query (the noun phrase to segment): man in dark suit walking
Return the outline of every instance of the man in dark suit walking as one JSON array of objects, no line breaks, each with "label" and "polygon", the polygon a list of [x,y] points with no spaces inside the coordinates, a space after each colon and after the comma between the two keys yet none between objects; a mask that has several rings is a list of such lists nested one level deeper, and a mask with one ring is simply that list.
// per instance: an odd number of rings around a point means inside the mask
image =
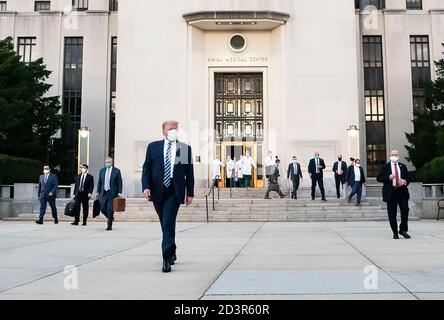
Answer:
[{"label": "man in dark suit walking", "polygon": [[40,176],[39,180],[39,184],[38,191],[40,203],[40,210],[39,219],[35,223],[42,225],[46,211],[47,203],[49,203],[52,212],[52,216],[54,220],[54,224],[58,224],[58,220],[56,204],[56,197],[58,186],[58,179],[55,174],[51,174],[49,165],[45,165],[43,169],[43,175]]},{"label": "man in dark suit walking", "polygon": [[316,186],[318,183],[321,193],[322,197],[322,201],[327,201],[325,197],[325,193],[323,179],[323,171],[326,167],[324,160],[320,158],[320,156],[319,152],[315,152],[315,157],[309,161],[308,171],[312,180],[312,200],[315,200],[315,192]]},{"label": "man in dark suit walking", "polygon": [[177,140],[178,128],[179,123],[176,121],[167,121],[163,123],[162,128],[164,139],[150,144],[148,146],[141,179],[142,181],[142,187],[145,197],[152,202],[159,217],[163,235],[162,246],[162,252],[163,260],[162,271],[166,273],[171,272],[171,267],[177,259],[176,252],[177,247],[175,242],[176,220],[179,208],[181,204],[191,205],[194,197],[194,173],[191,147]]},{"label": "man in dark suit walking", "polygon": [[293,199],[297,199],[297,192],[300,184],[300,180],[303,179],[303,176],[300,164],[297,161],[297,157],[293,156],[292,162],[289,166],[287,172],[287,179],[291,179],[291,180],[293,184],[293,191],[291,195],[292,200]]},{"label": "man in dark suit walking", "polygon": [[[409,207],[408,202],[410,198],[408,187],[409,183],[410,183],[408,170],[406,166],[399,162],[400,152],[397,150],[392,150],[390,156],[390,162],[385,165],[381,168],[377,177],[377,181],[384,183],[383,190],[383,201],[387,203],[387,209],[390,223],[394,239],[399,239],[399,234],[407,239],[411,238],[408,233],[408,223]],[[399,206],[401,213],[401,222],[398,233],[397,218],[397,207]]]},{"label": "man in dark suit walking", "polygon": [[271,199],[269,195],[271,191],[274,191],[278,193],[281,199],[285,198],[287,195],[283,194],[281,190],[280,189],[279,182],[278,180],[280,176],[279,168],[280,164],[280,161],[277,157],[276,162],[276,164],[270,169],[269,184],[266,192],[265,199],[269,200]]},{"label": "man in dark suit walking", "polygon": [[357,196],[357,206],[361,206],[361,202],[363,186],[366,182],[365,174],[359,159],[355,159],[355,164],[354,166],[350,166],[347,170],[348,170],[347,174],[348,182],[352,189],[351,193],[348,197],[348,203],[351,203],[352,199],[356,194]]},{"label": "man in dark suit walking", "polygon": [[338,155],[338,161],[334,162],[333,169],[336,187],[337,198],[340,199],[341,197],[341,186],[343,187],[346,181],[347,170],[348,168],[346,163],[343,159],[342,155]]},{"label": "man in dark suit walking", "polygon": [[83,164],[81,167],[81,172],[76,178],[74,192],[74,197],[76,202],[75,215],[75,219],[72,225],[79,225],[80,217],[80,205],[83,209],[83,226],[87,226],[87,221],[89,210],[89,201],[91,197],[94,190],[94,180],[93,176],[88,173],[89,168],[87,164]]},{"label": "man in dark suit walking", "polygon": [[107,157],[105,161],[105,168],[102,168],[99,174],[99,179],[97,187],[97,192],[100,202],[101,213],[104,213],[107,218],[107,231],[111,231],[114,219],[113,204],[114,199],[122,196],[122,190],[123,186],[122,182],[121,171],[117,168],[113,166],[113,160],[111,157]]}]

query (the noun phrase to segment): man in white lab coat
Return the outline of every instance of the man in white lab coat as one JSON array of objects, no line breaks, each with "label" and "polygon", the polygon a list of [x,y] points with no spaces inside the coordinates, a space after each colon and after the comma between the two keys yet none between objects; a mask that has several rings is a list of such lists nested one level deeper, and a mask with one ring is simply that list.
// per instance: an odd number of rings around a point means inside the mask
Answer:
[{"label": "man in white lab coat", "polygon": [[235,162],[229,157],[227,158],[226,167],[226,187],[234,187],[235,169]]},{"label": "man in white lab coat", "polygon": [[222,162],[218,159],[214,159],[212,163],[212,179],[214,183],[214,186],[217,187],[219,186],[219,182],[221,178],[221,172]]},{"label": "man in white lab coat", "polygon": [[238,187],[242,188],[243,186],[243,156],[240,156],[240,159],[236,162],[237,186]]},{"label": "man in white lab coat", "polygon": [[249,152],[247,150],[246,155],[243,160],[243,173],[244,183],[244,187],[248,188],[252,187],[251,182],[253,171],[253,170],[255,167],[254,161]]}]

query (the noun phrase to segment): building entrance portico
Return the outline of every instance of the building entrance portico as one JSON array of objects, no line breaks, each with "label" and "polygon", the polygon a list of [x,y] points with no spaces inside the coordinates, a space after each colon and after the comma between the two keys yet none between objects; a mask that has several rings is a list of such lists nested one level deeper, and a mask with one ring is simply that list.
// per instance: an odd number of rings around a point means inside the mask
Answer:
[{"label": "building entrance portico", "polygon": [[[240,160],[242,156],[250,155],[253,160],[254,168],[252,171],[251,183],[240,186],[258,188],[263,187],[262,144],[264,137],[264,108],[263,85],[263,73],[243,73],[214,73],[214,120],[216,151],[216,156],[226,165],[227,159]],[[224,166],[221,182],[221,187],[229,187],[229,183],[226,180],[226,167]]]}]

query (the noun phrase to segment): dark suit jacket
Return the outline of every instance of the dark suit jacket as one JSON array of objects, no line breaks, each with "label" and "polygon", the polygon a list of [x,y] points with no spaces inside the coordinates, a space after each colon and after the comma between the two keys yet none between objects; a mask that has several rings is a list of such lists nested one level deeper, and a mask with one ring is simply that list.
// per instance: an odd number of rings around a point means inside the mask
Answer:
[{"label": "dark suit jacket", "polygon": [[[85,178],[84,185],[84,192],[86,192],[88,194],[92,194],[94,190],[94,179],[92,175],[88,173]],[[76,177],[74,192],[74,195],[77,196],[80,191],[80,185],[82,174],[81,174]]]},{"label": "dark suit jacket", "polygon": [[[393,182],[390,178],[390,175],[392,175],[391,162],[389,162],[381,168],[379,172],[377,177],[377,181],[384,183],[383,190],[383,202],[389,202],[391,198],[393,189]],[[401,175],[400,179],[407,180],[407,185],[400,188],[401,192],[403,192],[407,199],[410,199],[410,195],[407,186],[409,185],[410,181],[408,170],[406,166],[402,163],[398,163],[400,169]]]},{"label": "dark suit jacket", "polygon": [[50,173],[47,180],[45,185],[44,178],[44,174],[40,176],[39,181],[39,186],[38,190],[39,198],[48,197],[49,193],[53,193],[53,197],[56,198],[57,196],[58,183],[58,179],[56,175]]},{"label": "dark suit jacket", "polygon": [[287,179],[291,177],[293,179],[298,179],[303,178],[303,176],[300,164],[298,162],[297,165],[297,174],[295,174],[294,167],[293,163],[291,163],[288,168],[287,173]]},{"label": "dark suit jacket", "polygon": [[[110,179],[110,196],[114,198],[115,198],[120,194],[122,193],[123,185],[122,180],[121,173],[119,169],[113,166]],[[99,179],[97,187],[97,193],[99,193],[100,197],[102,197],[105,190],[104,191],[105,183],[105,176],[107,168],[102,168],[99,174]]]},{"label": "dark suit jacket", "polygon": [[[308,172],[313,175],[316,174],[316,163],[315,158],[314,158],[310,160],[308,168]],[[321,169],[320,170],[320,175],[323,176],[323,169],[327,168],[326,167],[324,160],[320,158],[319,161],[319,165],[323,168]]]},{"label": "dark suit jacket", "polygon": [[[345,182],[345,180],[348,168],[347,163],[344,161],[342,161],[341,168],[343,172],[343,175],[340,177],[342,177],[344,182]],[[333,166],[332,172],[333,171],[335,173],[335,177],[339,177],[339,175],[335,172],[339,170],[338,166],[338,161],[336,161]]]},{"label": "dark suit jacket", "polygon": [[[149,189],[151,193],[151,201],[156,202],[162,202],[164,193],[164,146],[165,140],[150,143],[148,146],[141,179],[142,181],[142,191]],[[176,145],[176,154],[173,175],[173,185],[176,197],[180,204],[185,204],[185,195],[188,197],[194,197],[194,172],[192,155],[192,151],[191,147],[178,141]]]},{"label": "dark suit jacket", "polygon": [[[347,174],[346,172],[347,178],[347,183],[352,186],[353,186],[356,181],[355,180],[355,173],[354,166],[350,166],[347,170]],[[366,183],[365,173],[362,167],[360,167],[361,178],[360,182],[365,183]]]}]

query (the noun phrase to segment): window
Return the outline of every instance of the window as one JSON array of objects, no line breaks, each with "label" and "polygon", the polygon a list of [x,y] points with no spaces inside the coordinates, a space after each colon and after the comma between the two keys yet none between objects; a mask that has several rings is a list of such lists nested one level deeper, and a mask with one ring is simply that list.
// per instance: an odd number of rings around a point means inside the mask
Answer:
[{"label": "window", "polygon": [[88,0],[73,0],[72,3],[73,10],[78,11],[84,11],[88,10]]},{"label": "window", "polygon": [[109,136],[109,154],[112,158],[114,154],[115,142],[115,119],[116,97],[116,91],[117,69],[117,38],[113,36],[111,43],[111,81],[110,88],[111,86],[110,111]]},{"label": "window", "polygon": [[64,61],[63,84],[63,111],[70,115],[69,125],[62,130],[62,136],[65,144],[69,146],[69,157],[70,161],[66,169],[65,173],[73,177],[77,171],[76,157],[78,132],[81,122],[82,96],[82,80],[83,58],[83,37],[66,37],[64,47]]},{"label": "window", "polygon": [[118,0],[110,0],[109,3],[109,10],[112,11],[118,11]]},{"label": "window", "polygon": [[421,10],[423,9],[422,0],[406,0],[406,6],[407,10]]},{"label": "window", "polygon": [[7,2],[5,1],[0,1],[0,11],[7,11]]},{"label": "window", "polygon": [[365,8],[369,6],[373,6],[377,8],[378,10],[382,10],[385,9],[385,0],[355,0],[355,8],[358,9],[364,10]]},{"label": "window", "polygon": [[424,105],[424,91],[426,83],[431,80],[431,69],[429,43],[429,36],[411,36],[410,39],[411,57],[412,79],[413,98],[414,104],[414,109],[422,108]]},{"label": "window", "polygon": [[37,11],[42,11],[46,10],[49,11],[50,9],[50,1],[35,1],[35,6],[34,10]]},{"label": "window", "polygon": [[364,76],[364,101],[365,109],[366,131],[367,161],[368,176],[375,177],[378,173],[380,167],[386,163],[386,141],[385,118],[385,105],[383,61],[382,40],[382,36],[363,36],[363,54]]},{"label": "window", "polygon": [[35,53],[36,39],[35,37],[19,37],[18,40],[18,45],[17,52],[20,57],[21,57],[21,61],[28,64],[36,59]]}]

